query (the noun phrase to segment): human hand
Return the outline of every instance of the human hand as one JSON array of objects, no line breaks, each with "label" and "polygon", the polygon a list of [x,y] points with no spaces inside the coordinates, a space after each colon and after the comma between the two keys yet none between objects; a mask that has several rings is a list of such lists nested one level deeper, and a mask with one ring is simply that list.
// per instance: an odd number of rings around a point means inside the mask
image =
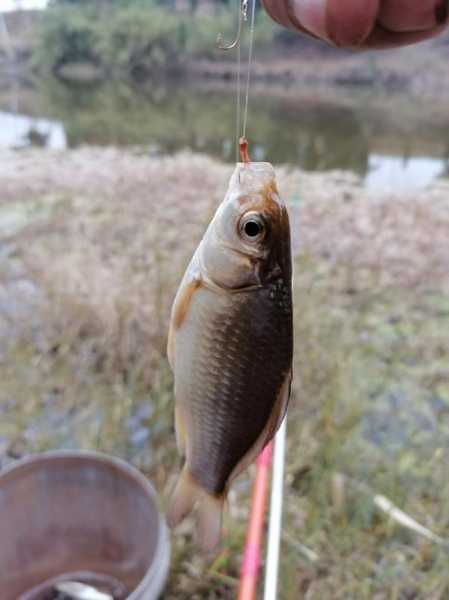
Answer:
[{"label": "human hand", "polygon": [[262,0],[269,15],[280,24],[296,31],[308,34],[340,47],[353,48],[386,48],[412,44],[432,37],[440,33],[447,26],[449,9],[449,0]]}]

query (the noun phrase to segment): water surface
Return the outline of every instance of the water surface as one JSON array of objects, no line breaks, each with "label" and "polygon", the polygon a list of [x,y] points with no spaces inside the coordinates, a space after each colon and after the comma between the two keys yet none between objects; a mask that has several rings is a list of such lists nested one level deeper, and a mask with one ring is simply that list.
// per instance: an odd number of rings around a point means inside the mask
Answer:
[{"label": "water surface", "polygon": [[[438,110],[400,94],[393,96],[371,90],[334,91],[330,90],[300,91],[259,86],[252,91],[248,124],[248,132],[253,159],[298,166],[309,171],[339,169],[351,170],[362,177],[366,186],[373,191],[404,191],[426,186],[433,180],[448,173],[449,149],[449,115],[443,106]],[[180,84],[176,86],[153,84],[138,88],[118,82],[90,85],[70,84],[49,80],[34,87],[12,83],[0,93],[0,146],[20,148],[37,145],[58,149],[89,144],[100,145],[143,146],[152,154],[164,154],[186,149],[203,152],[226,161],[235,160],[235,99],[232,84],[215,86]]]}]

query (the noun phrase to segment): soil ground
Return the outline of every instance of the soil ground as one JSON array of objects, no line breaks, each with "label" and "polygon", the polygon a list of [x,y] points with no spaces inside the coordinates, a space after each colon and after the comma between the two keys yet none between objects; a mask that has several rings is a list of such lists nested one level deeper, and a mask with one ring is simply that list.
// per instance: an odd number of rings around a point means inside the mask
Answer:
[{"label": "soil ground", "polygon": [[[421,192],[402,197],[366,195],[356,177],[346,172],[308,174],[281,166],[277,168],[280,189],[290,206],[295,266],[295,378],[288,425],[286,492],[279,599],[283,600],[312,599],[441,599],[449,597],[447,558],[449,487],[447,476],[449,421],[449,235],[449,185],[442,180]],[[203,156],[186,153],[167,158],[150,158],[138,150],[82,148],[59,153],[40,150],[0,151],[0,381],[0,466],[28,453],[54,448],[94,448],[124,457],[146,473],[160,493],[162,506],[179,470],[173,427],[172,381],[164,353],[170,303],[187,262],[227,186],[231,168]],[[188,520],[173,536],[173,563],[165,598],[235,598],[253,468],[236,482],[230,495],[223,546],[215,561],[205,560],[195,549],[193,520]],[[404,528],[376,508],[373,498],[381,493],[442,538],[438,544]]]}]

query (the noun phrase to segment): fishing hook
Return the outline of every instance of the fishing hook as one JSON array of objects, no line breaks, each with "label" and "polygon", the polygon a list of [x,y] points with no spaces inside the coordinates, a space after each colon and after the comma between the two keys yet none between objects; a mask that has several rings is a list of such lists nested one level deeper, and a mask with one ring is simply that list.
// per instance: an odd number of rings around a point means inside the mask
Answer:
[{"label": "fishing hook", "polygon": [[239,45],[240,43],[243,25],[243,22],[247,20],[248,8],[248,0],[240,0],[239,20],[237,33],[236,38],[233,42],[227,45],[223,43],[223,36],[220,32],[217,37],[217,47],[222,50],[229,50],[233,49]]}]

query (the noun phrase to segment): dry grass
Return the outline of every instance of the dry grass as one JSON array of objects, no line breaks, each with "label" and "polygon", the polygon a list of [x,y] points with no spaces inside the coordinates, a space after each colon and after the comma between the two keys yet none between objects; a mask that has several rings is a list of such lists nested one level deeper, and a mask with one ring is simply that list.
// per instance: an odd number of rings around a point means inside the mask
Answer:
[{"label": "dry grass", "polygon": [[[449,488],[446,477],[449,401],[449,280],[447,271],[449,216],[448,186],[442,183],[411,198],[368,197],[354,177],[344,173],[310,174],[278,168],[280,186],[291,207],[296,273],[295,277],[296,375],[289,422],[286,518],[280,599],[393,598],[446,598],[449,591],[445,551],[392,524],[375,510],[371,493],[383,493],[440,536],[448,537]],[[114,150],[82,149],[60,154],[39,151],[1,152],[0,224],[0,330],[10,342],[0,358],[0,460],[51,447],[89,447],[120,454],[144,470],[163,494],[171,485],[178,471],[172,424],[172,384],[164,353],[169,307],[180,276],[226,186],[230,168],[203,157],[185,154],[165,159],[149,159],[141,154]],[[234,598],[248,506],[251,473],[239,479],[231,495],[223,551],[211,566],[195,553],[192,546],[192,522],[185,523],[176,537],[173,567],[166,598]]]}]

